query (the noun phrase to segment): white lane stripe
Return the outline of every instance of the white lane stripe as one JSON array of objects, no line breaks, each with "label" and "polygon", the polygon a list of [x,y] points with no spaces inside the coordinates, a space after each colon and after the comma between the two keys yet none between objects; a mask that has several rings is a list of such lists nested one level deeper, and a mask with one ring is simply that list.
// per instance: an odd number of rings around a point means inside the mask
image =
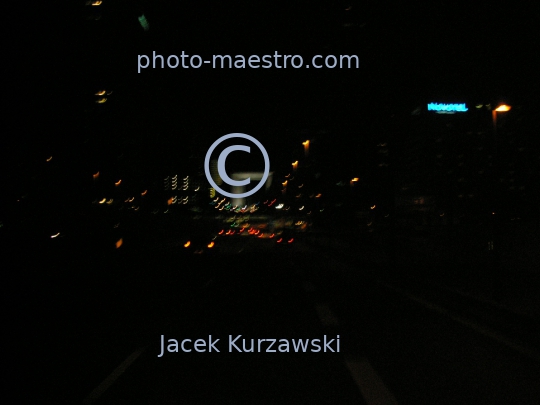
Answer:
[{"label": "white lane stripe", "polygon": [[398,402],[369,363],[367,359],[354,360],[346,359],[345,362],[364,399],[368,405],[397,405]]},{"label": "white lane stripe", "polygon": [[331,310],[328,306],[327,304],[317,304],[315,307],[318,316],[323,326],[338,326],[339,324],[338,320]]},{"label": "white lane stripe", "polygon": [[415,296],[397,287],[382,283],[380,283],[384,286],[395,291],[416,302],[432,310],[445,315],[455,321],[472,329],[477,332],[498,342],[528,357],[536,360],[540,360],[540,353],[536,350],[523,347],[498,334],[494,331],[476,324],[468,320],[452,314],[448,310]]},{"label": "white lane stripe", "polygon": [[83,404],[87,405],[91,404],[97,400],[124,372],[147,348],[140,348],[134,352],[129,356],[98,386],[84,399]]}]

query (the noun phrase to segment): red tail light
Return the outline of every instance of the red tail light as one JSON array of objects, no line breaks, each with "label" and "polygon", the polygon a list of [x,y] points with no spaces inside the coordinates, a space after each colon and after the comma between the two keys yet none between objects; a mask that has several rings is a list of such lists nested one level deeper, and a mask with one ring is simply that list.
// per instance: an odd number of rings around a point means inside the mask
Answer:
[{"label": "red tail light", "polygon": [[283,239],[281,238],[280,238],[275,242],[280,243],[281,243]]}]

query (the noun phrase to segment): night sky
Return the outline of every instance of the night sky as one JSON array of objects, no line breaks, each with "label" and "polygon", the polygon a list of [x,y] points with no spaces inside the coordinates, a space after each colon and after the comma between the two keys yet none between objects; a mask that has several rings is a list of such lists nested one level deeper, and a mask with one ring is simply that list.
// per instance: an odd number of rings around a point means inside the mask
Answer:
[{"label": "night sky", "polygon": [[[531,3],[516,5],[501,1],[466,5],[448,1],[434,1],[416,5],[374,1],[330,2],[323,3],[299,2],[292,4],[229,2],[194,5],[177,1],[105,2],[99,7],[86,7],[82,1],[68,5],[42,4],[39,9],[27,9],[20,20],[14,21],[7,50],[14,53],[7,66],[14,90],[7,120],[14,119],[14,125],[6,125],[6,139],[11,139],[8,157],[18,162],[69,150],[74,171],[83,170],[79,154],[90,154],[89,143],[103,155],[104,150],[121,153],[127,140],[148,152],[149,167],[159,163],[164,155],[174,159],[204,152],[214,139],[231,132],[246,132],[261,139],[279,164],[302,152],[297,143],[319,131],[330,131],[334,146],[352,137],[353,143],[328,153],[355,153],[378,139],[377,127],[392,115],[407,115],[416,107],[430,101],[447,101],[533,103],[538,90],[537,69],[539,6]],[[155,51],[164,55],[186,53],[209,57],[213,54],[300,54],[307,60],[314,54],[358,54],[360,69],[210,69],[147,69],[137,74],[137,55]],[[94,104],[94,92],[103,87],[115,91],[105,106]],[[145,13],[151,30],[144,32],[136,16]],[[100,21],[86,20],[97,9],[103,15]]]}]

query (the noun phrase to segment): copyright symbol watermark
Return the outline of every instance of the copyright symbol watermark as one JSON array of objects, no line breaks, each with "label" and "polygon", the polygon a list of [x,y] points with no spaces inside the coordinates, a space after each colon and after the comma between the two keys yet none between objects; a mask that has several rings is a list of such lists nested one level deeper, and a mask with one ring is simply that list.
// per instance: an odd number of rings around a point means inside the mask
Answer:
[{"label": "copyright symbol watermark", "polygon": [[[253,194],[263,187],[269,175],[270,164],[269,157],[267,152],[261,143],[250,135],[239,133],[232,133],[221,137],[214,142],[209,149],[205,157],[204,168],[207,179],[216,191],[225,196],[232,198],[241,198],[249,196]],[[263,155],[265,164],[263,176],[255,187],[249,191],[236,194],[225,191],[218,186],[212,177],[210,170],[210,159],[213,152],[218,145],[230,138],[241,138],[249,140],[257,146]],[[242,180],[234,180],[229,177],[225,169],[225,162],[229,154],[234,151],[241,151],[250,153],[250,147],[243,145],[235,145],[225,148],[220,154],[218,160],[218,171],[219,175],[224,182],[232,186],[247,186],[251,181],[250,177]]]}]

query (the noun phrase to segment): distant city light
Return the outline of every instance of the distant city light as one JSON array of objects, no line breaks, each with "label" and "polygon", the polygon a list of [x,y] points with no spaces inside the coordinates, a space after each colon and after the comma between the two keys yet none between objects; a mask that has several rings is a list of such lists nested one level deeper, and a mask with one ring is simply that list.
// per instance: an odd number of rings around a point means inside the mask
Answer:
[{"label": "distant city light", "polygon": [[52,156],[51,156],[47,159],[45,160],[48,162],[52,160]]},{"label": "distant city light", "polygon": [[510,110],[511,108],[510,106],[506,105],[502,104],[504,105],[501,105],[495,109],[495,111],[500,112],[505,112]]}]

